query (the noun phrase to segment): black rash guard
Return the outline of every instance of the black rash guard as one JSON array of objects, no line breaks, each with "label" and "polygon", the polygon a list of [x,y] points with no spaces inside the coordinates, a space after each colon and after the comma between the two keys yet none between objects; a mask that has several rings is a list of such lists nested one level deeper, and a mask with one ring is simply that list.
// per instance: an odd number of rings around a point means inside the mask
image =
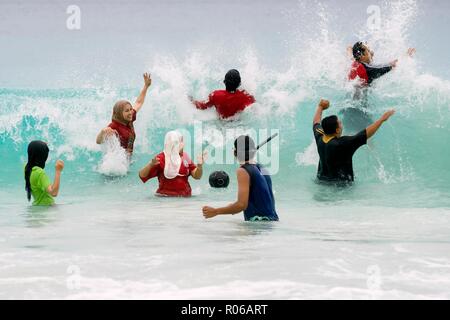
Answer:
[{"label": "black rash guard", "polygon": [[354,175],[352,163],[352,157],[358,148],[367,143],[367,138],[366,129],[353,136],[334,137],[328,140],[323,131],[321,125],[317,123],[313,127],[314,135],[320,159],[318,169],[317,178],[322,181],[341,182],[350,182],[354,181]]}]

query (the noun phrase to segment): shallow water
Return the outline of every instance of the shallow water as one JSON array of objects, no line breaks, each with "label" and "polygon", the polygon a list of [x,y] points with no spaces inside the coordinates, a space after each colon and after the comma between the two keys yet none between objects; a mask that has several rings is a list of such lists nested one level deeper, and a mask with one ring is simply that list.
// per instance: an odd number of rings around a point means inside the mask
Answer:
[{"label": "shallow water", "polygon": [[[108,298],[195,299],[307,299],[312,298],[343,299],[450,299],[450,199],[448,162],[450,158],[449,131],[450,66],[442,46],[449,46],[436,39],[436,30],[449,30],[448,21],[439,17],[450,8],[447,2],[403,1],[381,4],[384,29],[376,32],[365,29],[366,9],[370,3],[349,3],[338,7],[331,1],[316,2],[288,1],[232,2],[226,6],[210,1],[147,3],[132,1],[126,7],[118,2],[105,7],[96,2],[81,2],[83,27],[77,34],[65,29],[65,6],[48,0],[33,4],[10,2],[0,3],[1,39],[10,46],[1,62],[0,90],[0,298],[13,299],[63,298],[70,299]],[[232,140],[220,141],[219,130],[263,129],[258,142],[277,130],[281,136],[261,151],[260,159],[274,170],[273,183],[280,223],[244,223],[242,214],[205,221],[200,213],[202,205],[224,205],[236,199],[235,164],[206,163],[205,177],[218,168],[231,174],[231,182],[228,190],[211,190],[206,179],[192,182],[194,196],[190,199],[167,199],[155,197],[156,181],[142,185],[137,171],[162,149],[164,133],[177,127],[193,135],[187,148],[193,159],[206,140],[216,155],[229,156]],[[328,97],[336,114],[350,106],[351,87],[344,80],[349,61],[345,55],[346,46],[362,37],[372,43],[380,62],[401,55],[398,69],[377,82],[369,95],[370,116],[374,119],[390,106],[397,109],[396,115],[382,127],[376,137],[355,155],[356,184],[344,189],[315,184],[317,156],[312,137],[311,120],[319,97]],[[120,98],[134,99],[141,85],[141,70],[152,70],[154,82],[136,124],[137,137],[133,162],[125,176],[107,177],[126,173],[120,155],[114,158],[114,145],[108,151],[95,145],[95,136],[110,120],[112,104]],[[33,208],[26,201],[23,177],[27,143],[35,138],[48,141],[51,151],[46,170],[52,178],[57,157],[66,161],[58,204],[51,208]],[[241,70],[244,88],[254,93],[258,102],[234,122],[216,122],[214,113],[194,110],[186,98],[188,93],[202,98],[220,85],[224,72],[233,66]],[[401,56],[408,46],[416,46],[419,54],[413,59]],[[114,22],[134,12],[137,18],[119,26]],[[24,51],[33,58],[23,60]],[[200,127],[203,137],[194,134]]]}]

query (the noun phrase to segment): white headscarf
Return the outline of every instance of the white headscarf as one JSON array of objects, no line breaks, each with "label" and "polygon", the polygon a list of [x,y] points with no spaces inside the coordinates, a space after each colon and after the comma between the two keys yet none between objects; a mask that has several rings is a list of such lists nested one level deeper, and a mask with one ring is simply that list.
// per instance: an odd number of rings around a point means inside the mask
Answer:
[{"label": "white headscarf", "polygon": [[176,177],[179,173],[180,167],[181,167],[182,159],[180,155],[180,151],[183,147],[183,136],[177,131],[170,131],[165,135],[164,152],[165,157],[164,176],[168,179],[172,179]]}]

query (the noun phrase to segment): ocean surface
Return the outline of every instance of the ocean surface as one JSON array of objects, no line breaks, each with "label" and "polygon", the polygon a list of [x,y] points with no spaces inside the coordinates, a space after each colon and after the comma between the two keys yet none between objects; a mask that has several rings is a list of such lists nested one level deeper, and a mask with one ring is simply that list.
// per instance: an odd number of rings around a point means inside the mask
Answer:
[{"label": "ocean surface", "polygon": [[[450,2],[442,0],[355,1],[174,1],[4,1],[0,7],[0,299],[423,299],[450,299],[450,75],[449,44],[443,37],[450,29]],[[346,188],[318,185],[315,180],[318,158],[312,134],[312,120],[319,98],[331,99],[331,108],[326,114],[339,114],[352,105],[352,85],[345,80],[351,61],[345,49],[358,40],[366,40],[375,51],[375,62],[381,63],[399,58],[398,68],[375,82],[368,95],[369,118],[375,120],[391,107],[398,111],[354,157],[356,183]],[[259,143],[276,131],[280,136],[259,151],[259,160],[271,170],[279,223],[246,223],[241,214],[205,220],[201,211],[202,205],[221,206],[236,200],[236,165],[231,156],[233,139],[241,132],[253,133]],[[156,198],[157,181],[142,184],[137,172],[162,150],[165,132],[176,129],[185,133],[186,149],[193,159],[204,148],[210,153],[202,180],[191,182],[194,197],[187,199]],[[23,170],[28,142],[37,139],[47,141],[51,152],[45,171],[53,180],[55,160],[65,161],[57,204],[50,208],[32,207],[25,197]],[[143,85],[142,72],[152,72],[153,83],[135,123],[137,136],[132,164],[128,164],[114,140],[101,147],[95,143],[96,134],[110,122],[113,103],[122,98],[134,101]],[[240,69],[243,88],[255,95],[257,102],[233,121],[217,121],[214,110],[196,111],[187,97],[206,98],[210,91],[223,87],[223,75],[230,68]],[[208,175],[215,170],[226,170],[232,179],[228,189],[216,190],[209,188]],[[75,4],[81,9],[80,30],[68,30],[66,7]],[[367,23],[369,5],[380,8],[380,28],[371,28]],[[409,46],[418,49],[413,59],[405,55]]]}]

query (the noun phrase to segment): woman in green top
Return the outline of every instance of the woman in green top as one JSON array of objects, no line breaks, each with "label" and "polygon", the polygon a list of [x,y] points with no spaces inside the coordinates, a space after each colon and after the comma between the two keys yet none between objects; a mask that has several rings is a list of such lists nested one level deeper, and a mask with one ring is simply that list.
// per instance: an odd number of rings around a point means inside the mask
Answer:
[{"label": "woman in green top", "polygon": [[25,187],[27,194],[28,201],[30,201],[32,195],[34,200],[32,205],[42,205],[46,206],[53,205],[55,200],[52,198],[57,196],[59,191],[61,173],[64,167],[64,162],[61,160],[57,160],[55,168],[55,178],[52,185],[44,170],[49,151],[48,145],[42,141],[32,141],[28,146],[28,162],[25,167]]}]

